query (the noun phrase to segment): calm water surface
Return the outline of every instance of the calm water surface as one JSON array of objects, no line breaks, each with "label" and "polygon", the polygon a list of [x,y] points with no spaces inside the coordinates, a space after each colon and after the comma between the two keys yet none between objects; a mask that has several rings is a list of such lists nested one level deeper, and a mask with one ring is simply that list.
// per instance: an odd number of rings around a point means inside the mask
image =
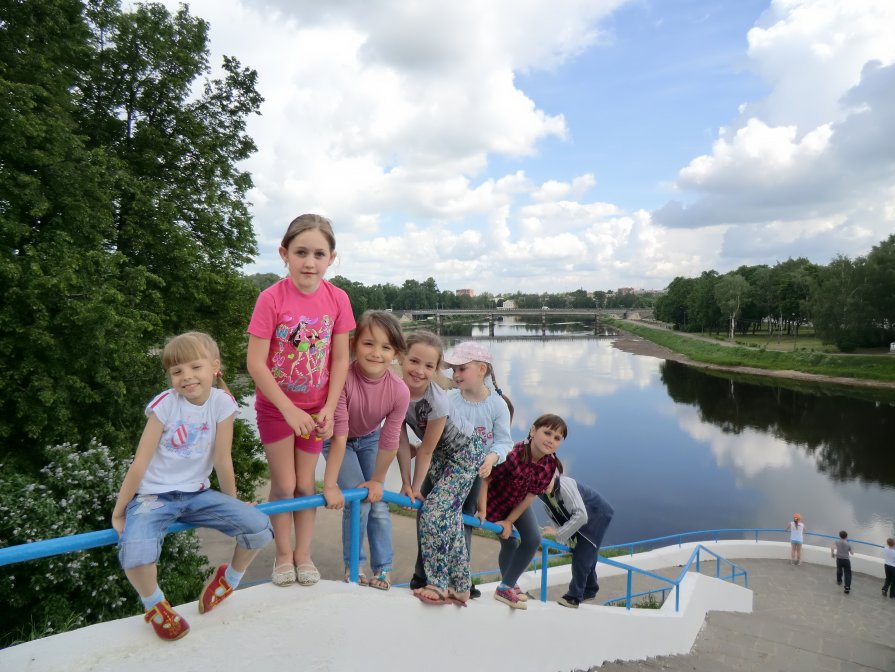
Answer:
[{"label": "calm water surface", "polygon": [[[611,544],[699,529],[747,527],[784,527],[794,511],[801,513],[808,529],[832,535],[845,528],[853,538],[880,543],[895,533],[895,451],[891,450],[895,431],[895,404],[890,400],[860,400],[819,387],[801,387],[796,391],[773,384],[741,382],[656,358],[628,354],[613,348],[610,337],[593,337],[593,326],[556,320],[545,327],[508,321],[497,325],[491,338],[486,324],[465,326],[459,335],[443,337],[448,345],[464,338],[482,339],[491,349],[499,384],[516,406],[512,429],[515,440],[523,439],[531,422],[543,412],[557,413],[567,421],[570,435],[558,452],[569,474],[595,488],[615,506],[616,514],[604,543]],[[386,486],[396,490],[401,482],[394,468]]]}]

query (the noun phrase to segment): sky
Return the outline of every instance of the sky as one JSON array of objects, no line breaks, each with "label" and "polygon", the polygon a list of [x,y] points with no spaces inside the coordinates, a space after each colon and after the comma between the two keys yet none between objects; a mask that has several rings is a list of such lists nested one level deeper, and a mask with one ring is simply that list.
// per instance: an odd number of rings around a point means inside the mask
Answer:
[{"label": "sky", "polygon": [[837,255],[858,257],[895,232],[895,3],[890,0],[626,0],[192,0],[189,11],[209,21],[212,63],[229,54],[259,72],[258,89],[266,100],[247,128],[259,149],[244,165],[255,181],[249,193],[260,254],[246,272],[284,272],[276,250],[289,221],[300,213],[317,212],[333,220],[338,256],[330,272],[367,285],[433,277],[442,291],[465,288],[496,293],[666,287],[673,278],[801,257],[825,265]]}]

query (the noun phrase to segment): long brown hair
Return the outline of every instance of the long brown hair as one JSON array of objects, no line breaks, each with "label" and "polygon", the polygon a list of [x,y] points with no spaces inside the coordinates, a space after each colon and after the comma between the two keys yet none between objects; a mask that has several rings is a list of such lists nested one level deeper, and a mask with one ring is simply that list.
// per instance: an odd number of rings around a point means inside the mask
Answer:
[{"label": "long brown hair", "polygon": [[[536,419],[532,424],[532,429],[535,430],[543,427],[547,427],[562,434],[563,439],[567,438],[568,430],[567,424],[560,416],[553,414],[543,414]],[[523,443],[523,457],[525,462],[532,462],[531,444],[532,432],[530,431],[528,436]]]},{"label": "long brown hair", "polygon": [[293,219],[290,223],[280,245],[287,250],[289,245],[294,238],[309,230],[319,230],[326,239],[329,244],[331,254],[336,248],[336,244],[331,221],[325,217],[315,214],[303,214]]},{"label": "long brown hair", "polygon": [[372,327],[377,326],[385,333],[390,345],[394,348],[397,354],[402,354],[406,353],[408,346],[399,322],[395,316],[390,312],[378,310],[366,310],[358,319],[352,340],[352,355],[354,351],[354,343],[365,330],[372,332]]},{"label": "long brown hair", "polygon": [[438,354],[438,359],[435,367],[440,370],[443,359],[444,349],[443,344],[439,336],[432,332],[427,330],[418,330],[408,335],[406,339],[407,353],[411,349],[413,345],[422,344],[434,348]]}]

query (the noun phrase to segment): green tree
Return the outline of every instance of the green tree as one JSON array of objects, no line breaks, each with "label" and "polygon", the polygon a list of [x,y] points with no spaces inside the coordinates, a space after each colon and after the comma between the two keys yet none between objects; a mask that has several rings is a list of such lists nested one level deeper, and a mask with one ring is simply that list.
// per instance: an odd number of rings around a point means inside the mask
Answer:
[{"label": "green tree", "polygon": [[819,273],[812,294],[812,309],[814,316],[815,333],[823,342],[835,344],[842,352],[851,352],[862,343],[862,336],[872,318],[864,299],[864,289],[866,281],[866,271],[863,258],[854,262],[841,254]]},{"label": "green tree", "polygon": [[678,276],[670,283],[665,292],[657,301],[654,311],[656,318],[661,321],[671,323],[679,330],[686,330],[688,322],[688,302],[695,285],[694,280]]},{"label": "green tree", "polygon": [[3,252],[0,256],[0,371],[0,457],[22,468],[38,468],[41,454],[33,446],[100,437],[116,440],[130,437],[141,415],[141,404],[135,403],[130,391],[147,397],[150,384],[159,381],[148,355],[148,344],[158,338],[161,321],[154,312],[134,303],[133,297],[153,293],[157,285],[145,270],[131,265],[115,244],[113,161],[104,149],[88,147],[77,123],[77,108],[71,94],[82,70],[90,64],[89,32],[78,2],[37,1],[29,3],[5,3],[0,20],[0,131],[0,231]]},{"label": "green tree", "polygon": [[749,283],[740,275],[735,273],[722,276],[715,285],[715,297],[722,312],[729,318],[729,339],[733,342],[736,320],[749,289]]},{"label": "green tree", "polygon": [[721,312],[715,297],[715,288],[719,280],[719,275],[715,270],[705,271],[696,279],[692,283],[692,287],[686,303],[688,318],[688,331],[700,331],[715,330],[721,319]]},{"label": "green tree", "polygon": [[866,258],[866,282],[864,286],[865,302],[872,307],[874,329],[876,334],[870,338],[873,345],[884,344],[895,340],[895,233],[873,248]]},{"label": "green tree", "polygon": [[284,276],[274,273],[257,273],[246,276],[251,285],[259,292],[271,286],[280,280]]},{"label": "green tree", "polygon": [[[245,131],[246,118],[258,111],[261,99],[255,90],[256,73],[225,57],[220,79],[208,79],[208,25],[182,8],[173,14],[156,4],[139,5],[126,14],[114,0],[34,0],[0,3],[0,296],[0,454],[7,489],[21,488],[20,500],[40,482],[41,469],[52,456],[43,447],[60,445],[87,446],[95,438],[108,447],[115,467],[127,465],[144,422],[142,407],[166,382],[156,353],[166,336],[191,329],[208,330],[219,342],[228,372],[244,361],[244,330],[258,289],[239,271],[256,251],[245,195],[252,181],[238,166],[255,148]],[[241,496],[251,497],[263,465],[257,458],[261,447],[242,422],[238,423],[233,446]],[[81,518],[73,528],[54,527],[46,516],[26,539],[21,525],[1,535],[5,544],[108,526],[108,506],[95,510],[96,520]],[[97,578],[93,584],[53,583],[53,601],[71,606],[72,615],[84,614],[83,596],[96,589],[111,601],[122,597]],[[166,585],[190,585],[201,578],[195,553],[167,568]],[[53,485],[62,501],[74,501],[79,482],[65,480]],[[21,599],[37,604],[46,599],[20,583]],[[132,591],[127,590],[128,610],[136,611]]]}]

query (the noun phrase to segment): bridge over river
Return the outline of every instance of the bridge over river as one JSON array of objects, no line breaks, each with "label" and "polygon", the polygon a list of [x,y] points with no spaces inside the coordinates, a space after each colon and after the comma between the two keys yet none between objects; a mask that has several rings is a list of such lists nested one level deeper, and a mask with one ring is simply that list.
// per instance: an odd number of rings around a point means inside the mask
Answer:
[{"label": "bridge over river", "polygon": [[434,319],[437,331],[440,333],[446,318],[468,317],[473,318],[486,318],[489,326],[489,335],[494,337],[494,325],[508,317],[539,318],[542,328],[542,336],[546,334],[548,319],[571,317],[583,322],[593,322],[593,334],[603,336],[600,325],[603,318],[612,317],[625,319],[636,315],[641,319],[648,319],[652,317],[652,310],[602,309],[593,308],[583,309],[572,309],[568,308],[552,309],[544,307],[539,309],[523,308],[448,309],[442,308],[411,309],[401,311],[402,315],[414,320]]}]

